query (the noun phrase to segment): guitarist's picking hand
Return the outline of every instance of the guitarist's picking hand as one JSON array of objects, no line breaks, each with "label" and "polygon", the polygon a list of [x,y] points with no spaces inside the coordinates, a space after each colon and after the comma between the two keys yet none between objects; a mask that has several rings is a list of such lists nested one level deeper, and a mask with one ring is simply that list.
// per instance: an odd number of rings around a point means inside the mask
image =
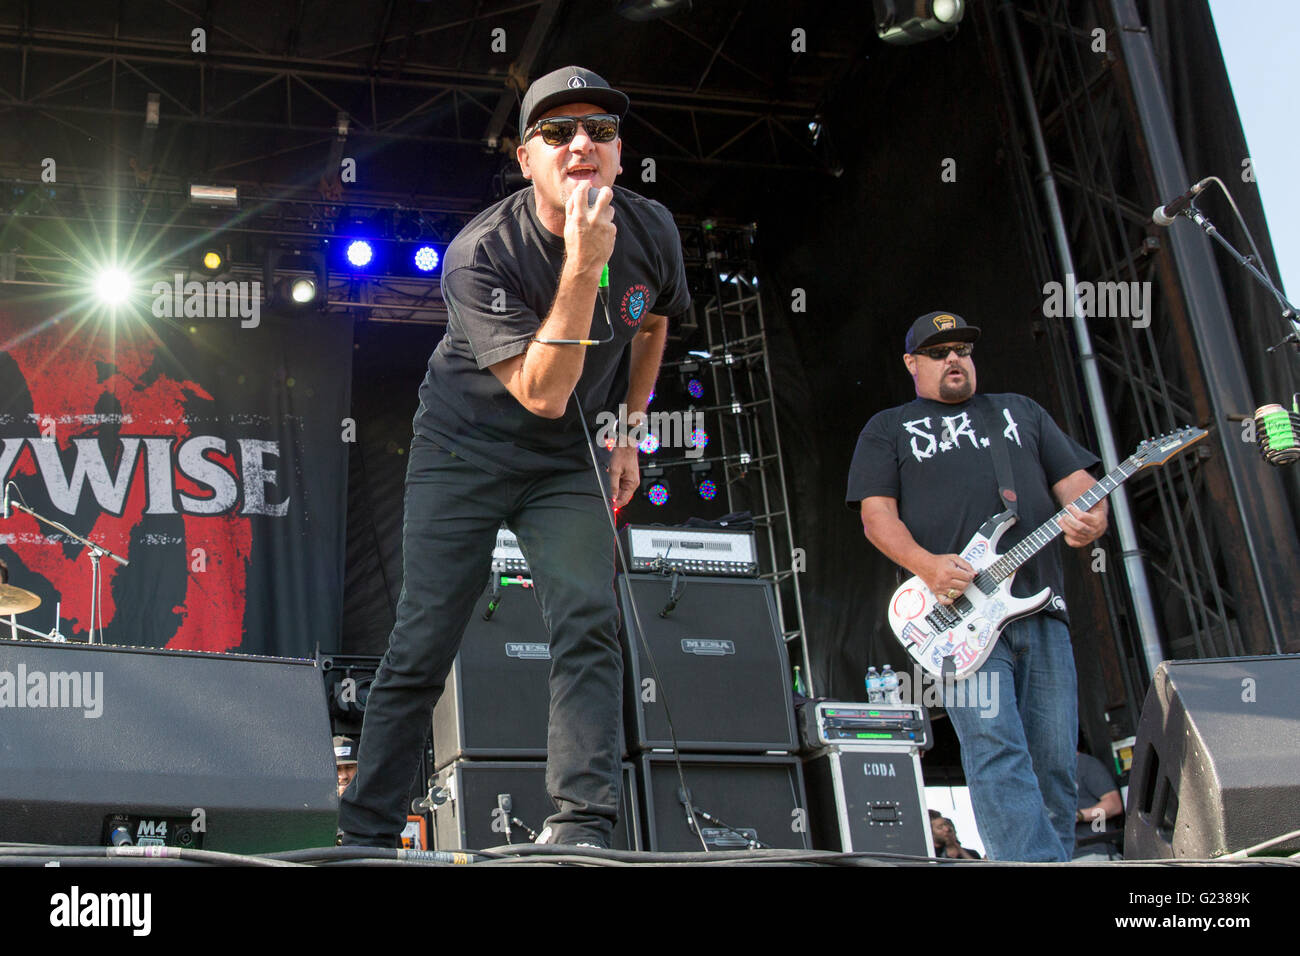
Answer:
[{"label": "guitarist's picking hand", "polygon": [[975,571],[967,561],[955,554],[935,555],[928,574],[921,576],[940,604],[949,605],[967,589],[975,575]]},{"label": "guitarist's picking hand", "polygon": [[1088,512],[1083,512],[1072,504],[1066,504],[1065,508],[1068,514],[1057,521],[1064,534],[1064,539],[1067,545],[1077,548],[1083,547],[1098,539],[1106,530],[1108,525],[1106,510],[1095,508]]}]

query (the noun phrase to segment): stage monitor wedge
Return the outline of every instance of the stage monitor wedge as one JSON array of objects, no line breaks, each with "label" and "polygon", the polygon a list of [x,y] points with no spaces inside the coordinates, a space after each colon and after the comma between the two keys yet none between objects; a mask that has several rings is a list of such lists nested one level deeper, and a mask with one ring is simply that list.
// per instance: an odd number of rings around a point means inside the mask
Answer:
[{"label": "stage monitor wedge", "polygon": [[[1129,785],[1124,854],[1127,859],[1210,859],[1245,849],[1300,828],[1300,655],[1162,662],[1149,689],[1139,724]],[[1293,838],[1267,852],[1282,855],[1300,852],[1300,838]]]},{"label": "stage monitor wedge", "polygon": [[326,697],[320,669],[311,661],[102,645],[0,641],[0,841],[71,846],[104,846],[115,829],[137,845],[165,845],[239,853],[255,853],[334,845],[337,827],[337,789]]}]

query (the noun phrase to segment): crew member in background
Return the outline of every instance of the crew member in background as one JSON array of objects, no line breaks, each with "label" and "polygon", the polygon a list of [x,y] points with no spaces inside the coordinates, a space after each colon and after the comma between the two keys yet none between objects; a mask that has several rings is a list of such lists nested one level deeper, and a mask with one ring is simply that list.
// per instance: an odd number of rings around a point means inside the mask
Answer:
[{"label": "crew member in background", "polygon": [[[992,440],[1007,444],[1020,517],[999,545],[1006,550],[1094,484],[1088,472],[1099,460],[1067,436],[1035,401],[1017,394],[989,394],[994,421],[979,425],[983,417],[975,408],[976,374],[971,352],[981,332],[951,312],[933,312],[917,318],[906,334],[903,362],[914,382],[916,400],[874,415],[860,434],[849,474],[847,504],[860,513],[866,537],[890,560],[922,579],[941,603],[951,604],[975,578],[971,565],[957,553],[989,517],[1004,510],[990,449]],[[1076,678],[1065,604],[1059,544],[1055,541],[1017,572],[1014,595],[1027,597],[1051,585],[1057,596],[1040,612],[1010,623],[962,698],[969,705],[946,707],[960,741],[962,763],[987,856],[992,860],[1069,861],[1073,852],[1075,811]],[[1071,506],[1061,523],[1067,545],[1081,549],[1106,531],[1108,509],[1104,499],[1086,514]],[[984,671],[999,673],[993,707],[981,707],[974,683]]]},{"label": "crew member in background", "polygon": [[944,858],[980,860],[980,856],[976,851],[966,848],[959,843],[953,822],[935,810],[929,810],[935,856]]},{"label": "crew member in background", "polygon": [[357,748],[354,740],[349,736],[333,736],[333,746],[336,762],[338,795],[341,797],[347,787],[356,775],[357,763],[356,754]]},{"label": "crew member in background", "polygon": [[1080,749],[1077,754],[1076,781],[1077,786],[1076,843],[1073,860],[1109,860],[1122,859],[1119,848],[1123,832],[1123,803],[1112,773],[1101,761]]},{"label": "crew member in background", "polygon": [[[476,602],[488,581],[492,548],[503,519],[519,539],[550,634],[551,658],[547,786],[555,808],[537,841],[608,847],[618,809],[622,675],[610,516],[598,482],[603,480],[616,508],[628,502],[639,486],[636,444],[618,440],[611,452],[599,445],[600,475],[594,470],[582,417],[594,437],[598,417],[625,402],[630,414],[643,414],[658,372],[670,317],[687,310],[689,299],[679,235],[666,208],[613,183],[621,170],[620,126],[629,100],[590,70],[569,66],[535,80],[522,99],[517,160],[531,185],[488,208],[465,227],[446,250],[441,284],[449,320],[420,390],[406,484],[403,542],[404,581],[394,628],[367,702],[356,779],[340,801],[343,843],[395,847],[407,813],[406,800],[430,718]],[[599,288],[608,263],[608,289]]]}]

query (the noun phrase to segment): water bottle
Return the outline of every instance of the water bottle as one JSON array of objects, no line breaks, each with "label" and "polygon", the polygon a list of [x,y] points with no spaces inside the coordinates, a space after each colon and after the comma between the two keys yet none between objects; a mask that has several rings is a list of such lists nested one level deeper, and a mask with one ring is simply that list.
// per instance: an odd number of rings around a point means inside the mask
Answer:
[{"label": "water bottle", "polygon": [[881,677],[884,702],[888,704],[901,704],[900,685],[899,678],[890,665],[885,665]]},{"label": "water bottle", "polygon": [[869,703],[879,703],[883,702],[883,687],[882,680],[875,667],[870,666],[866,676],[866,687]]}]

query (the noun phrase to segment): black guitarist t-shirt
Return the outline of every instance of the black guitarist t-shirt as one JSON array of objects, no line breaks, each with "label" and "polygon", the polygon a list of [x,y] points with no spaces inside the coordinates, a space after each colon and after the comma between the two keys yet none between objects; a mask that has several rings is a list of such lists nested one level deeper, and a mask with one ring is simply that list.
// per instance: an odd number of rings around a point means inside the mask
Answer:
[{"label": "black guitarist t-shirt", "polygon": [[[448,313],[447,329],[429,361],[414,422],[414,431],[494,475],[521,476],[556,469],[591,467],[585,435],[572,398],[562,418],[549,420],[527,411],[487,367],[524,352],[554,302],[565,255],[564,239],[546,230],[536,215],[532,187],[516,192],[475,217],[446,249],[441,286]],[[613,341],[584,349],[584,366],[576,391],[595,437],[601,412],[617,413],[618,403],[625,401],[629,378],[629,344],[650,313],[673,317],[686,311],[690,302],[679,235],[670,213],[662,204],[614,186],[616,241],[609,263],[608,319],[598,296],[589,336],[600,341],[613,333]],[[597,454],[607,458],[608,452],[598,443]]]},{"label": "black guitarist t-shirt", "polygon": [[[1064,433],[1039,404],[1024,396],[1010,393],[988,395],[995,420],[982,427],[972,400],[952,405],[921,398],[874,415],[860,433],[850,470],[846,499],[849,507],[857,511],[863,498],[885,496],[896,499],[900,518],[919,545],[934,554],[959,553],[986,520],[1003,510],[989,443],[995,438],[984,430],[997,428],[1008,449],[1017,498],[1018,522],[1008,529],[997,546],[1002,554],[1061,510],[1050,487],[1076,470],[1092,468],[1100,460]],[[1056,596],[1044,611],[1068,623],[1064,597],[1059,536],[1021,567],[1012,586],[1013,596],[1028,597],[1050,585]]]}]

